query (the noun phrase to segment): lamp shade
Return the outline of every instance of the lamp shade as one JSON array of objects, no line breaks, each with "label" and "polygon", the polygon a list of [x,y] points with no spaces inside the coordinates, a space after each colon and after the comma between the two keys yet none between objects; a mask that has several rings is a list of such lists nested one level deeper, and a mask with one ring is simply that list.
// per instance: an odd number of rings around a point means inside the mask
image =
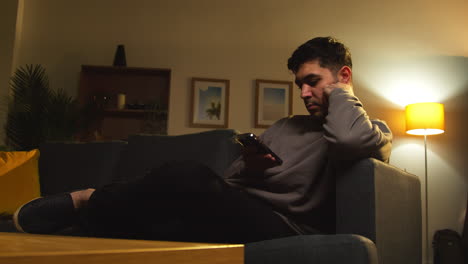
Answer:
[{"label": "lamp shade", "polygon": [[444,115],[444,108],[443,104],[437,103],[416,103],[414,104],[407,105],[405,110],[406,116],[406,133],[414,135],[432,135],[444,133],[445,128]]}]

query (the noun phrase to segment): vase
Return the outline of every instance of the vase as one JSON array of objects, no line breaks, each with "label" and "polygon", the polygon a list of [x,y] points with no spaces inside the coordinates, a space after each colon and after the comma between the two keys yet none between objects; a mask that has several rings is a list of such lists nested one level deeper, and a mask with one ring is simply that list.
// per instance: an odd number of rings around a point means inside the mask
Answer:
[{"label": "vase", "polygon": [[114,59],[113,66],[121,66],[125,67],[126,65],[126,58],[124,45],[118,45],[115,54]]}]

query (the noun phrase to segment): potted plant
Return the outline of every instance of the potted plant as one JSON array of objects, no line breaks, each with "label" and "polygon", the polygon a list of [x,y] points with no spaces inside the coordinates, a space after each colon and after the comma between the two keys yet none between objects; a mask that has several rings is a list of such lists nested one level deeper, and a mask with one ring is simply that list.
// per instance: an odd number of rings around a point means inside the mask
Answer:
[{"label": "potted plant", "polygon": [[24,67],[19,67],[16,71],[10,82],[11,89],[8,101],[8,106],[5,129],[6,138],[5,143],[8,148],[15,150],[30,150],[39,147],[40,144],[47,141],[72,140],[74,135],[78,132],[79,126],[80,111],[76,100],[72,97],[67,95],[63,89],[54,90],[50,89],[48,79],[44,68],[40,65],[27,65]]}]

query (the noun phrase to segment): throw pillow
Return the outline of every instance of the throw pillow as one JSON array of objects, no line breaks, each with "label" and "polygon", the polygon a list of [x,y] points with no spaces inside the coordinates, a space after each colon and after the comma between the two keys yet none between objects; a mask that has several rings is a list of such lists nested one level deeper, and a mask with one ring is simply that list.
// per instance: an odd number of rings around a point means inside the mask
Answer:
[{"label": "throw pillow", "polygon": [[28,151],[0,152],[0,213],[13,214],[18,207],[32,199],[40,196],[40,192],[38,168],[39,151],[37,150]]}]

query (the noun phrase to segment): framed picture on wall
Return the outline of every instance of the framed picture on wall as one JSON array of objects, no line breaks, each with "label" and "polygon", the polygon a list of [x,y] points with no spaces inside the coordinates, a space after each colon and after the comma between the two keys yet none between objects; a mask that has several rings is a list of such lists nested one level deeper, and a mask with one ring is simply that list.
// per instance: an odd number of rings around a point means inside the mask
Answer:
[{"label": "framed picture on wall", "polygon": [[284,117],[286,117],[292,114],[292,91],[293,83],[289,81],[281,81],[256,79],[255,118],[255,128],[266,128],[272,125],[276,121]]},{"label": "framed picture on wall", "polygon": [[190,116],[190,126],[193,127],[218,128],[226,128],[228,124],[229,94],[229,80],[221,79],[197,78],[193,77],[192,80],[192,95],[191,100],[192,104]]}]

